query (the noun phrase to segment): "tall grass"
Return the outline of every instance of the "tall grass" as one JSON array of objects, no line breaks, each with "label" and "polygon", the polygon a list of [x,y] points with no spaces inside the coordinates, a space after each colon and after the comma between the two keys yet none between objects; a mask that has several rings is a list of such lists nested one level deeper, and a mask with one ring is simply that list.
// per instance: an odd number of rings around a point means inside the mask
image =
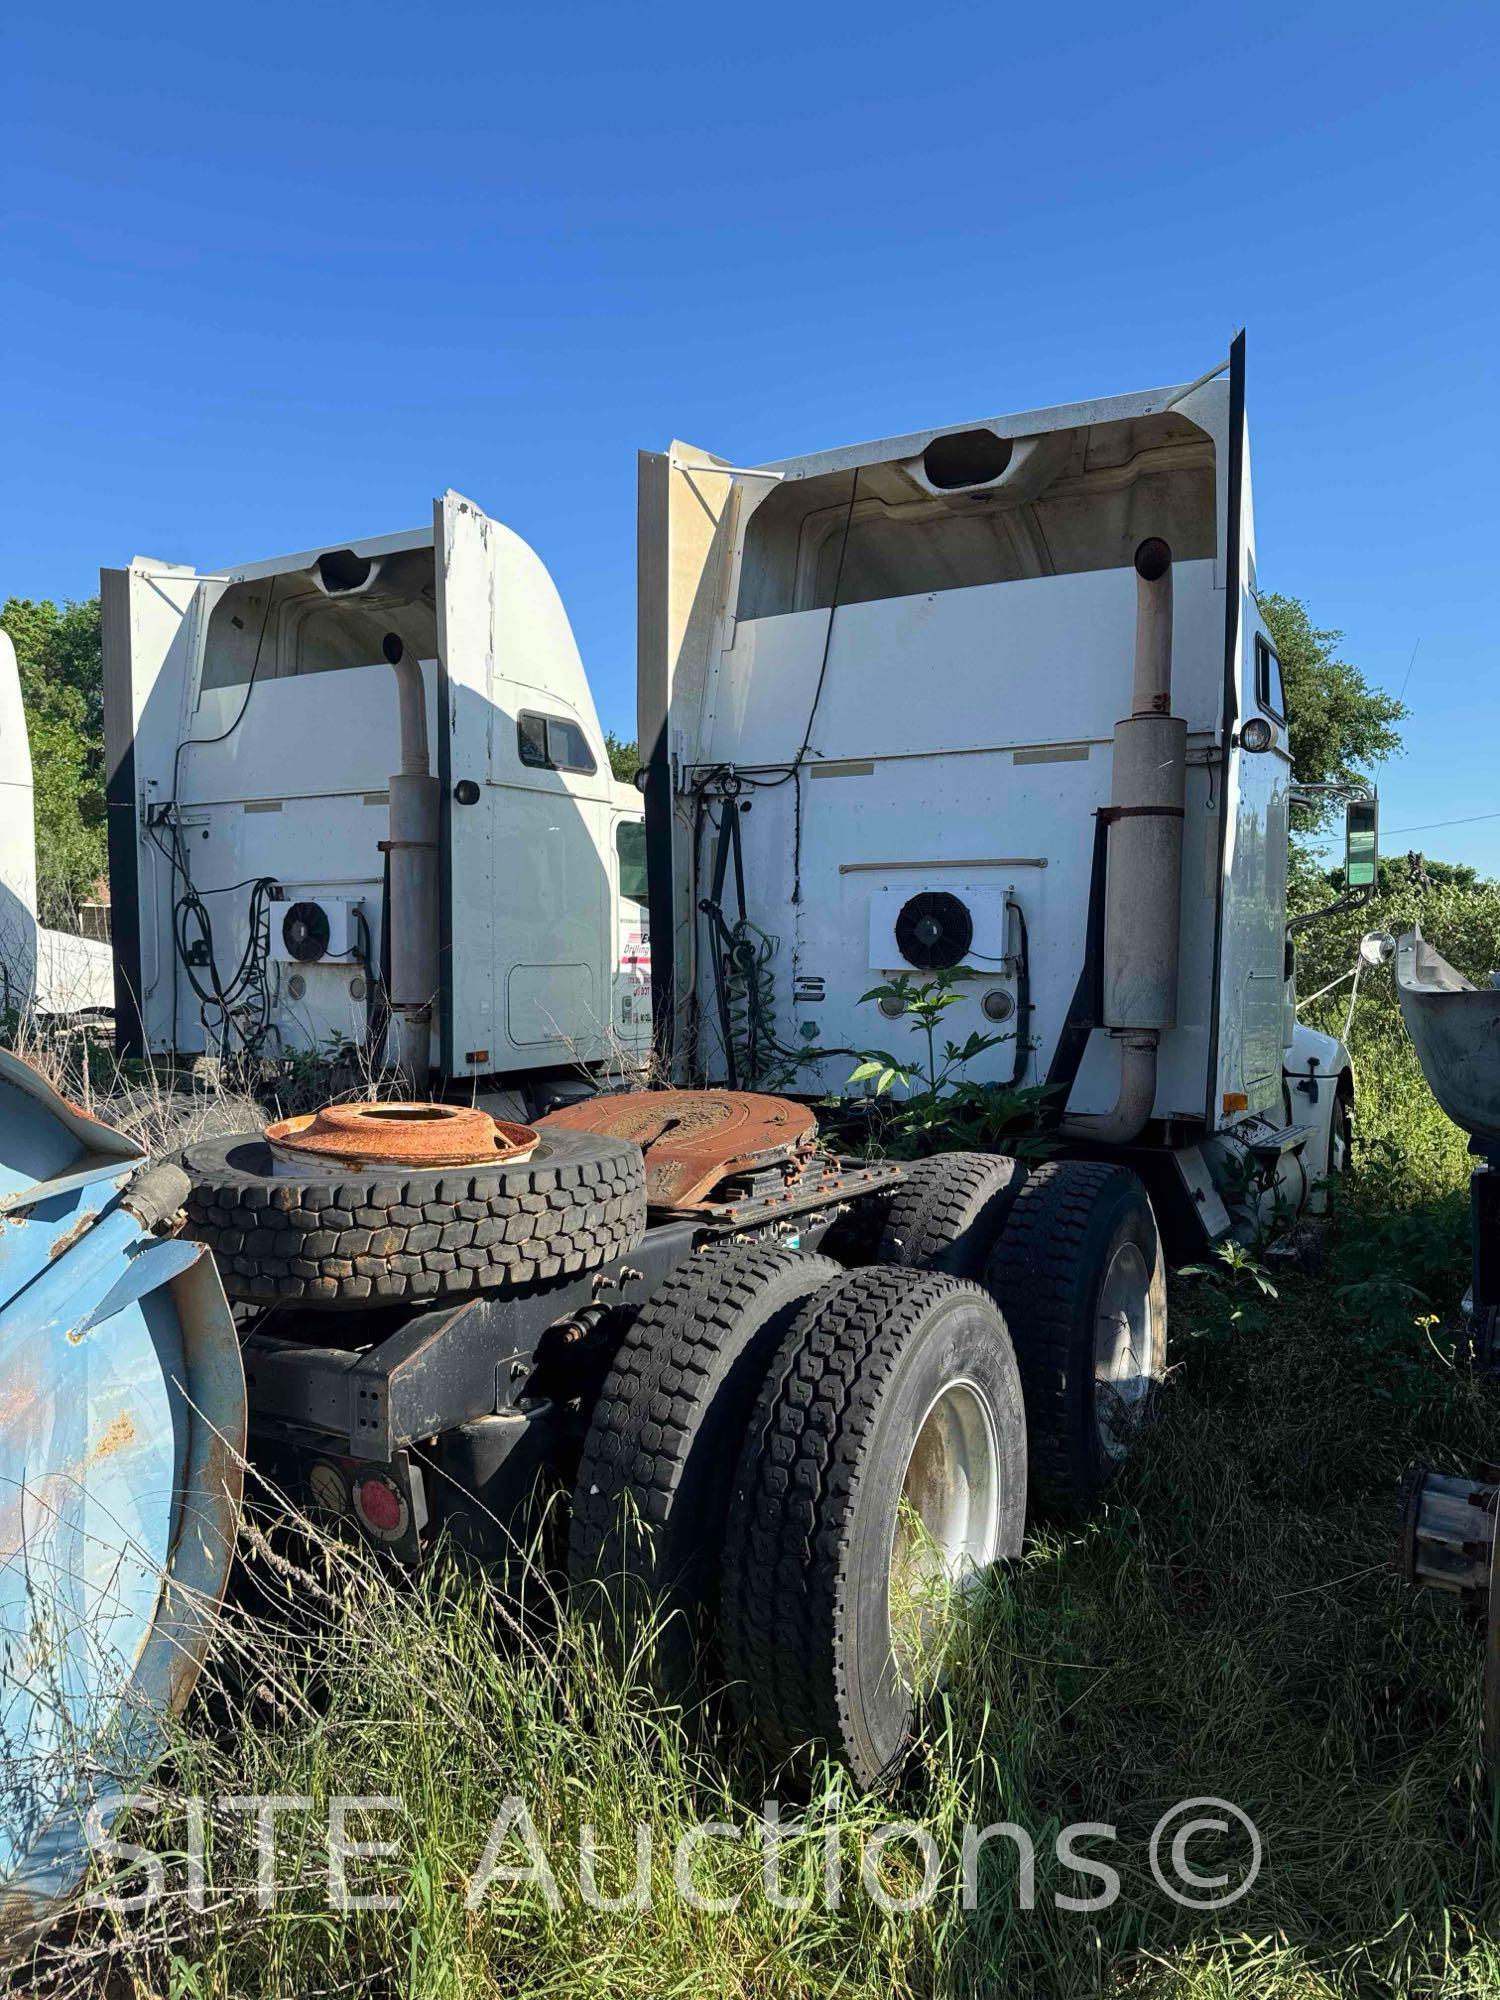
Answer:
[{"label": "tall grass", "polygon": [[[1469,1469],[1493,1453],[1498,1394],[1455,1363],[1467,1157],[1419,1083],[1384,975],[1364,975],[1353,1023],[1364,1161],[1341,1204],[1324,1273],[1276,1272],[1277,1296],[1184,1278],[1173,1289],[1174,1360],[1161,1418],[1107,1501],[1088,1519],[1036,1520],[1024,1559],[976,1599],[909,1766],[884,1796],[854,1799],[835,1770],[768,1771],[712,1702],[689,1713],[655,1700],[637,1663],[618,1667],[533,1559],[502,1580],[440,1561],[414,1578],[325,1540],[253,1522],[239,1595],[175,1750],[130,1828],[143,1845],[181,1854],[187,1798],[207,1799],[204,1909],[189,1907],[181,1861],[168,1865],[169,1896],[140,1916],[91,1915],[52,1935],[19,1976],[23,1990],[176,1996],[360,1994],[438,2000],[509,1995],[1171,1996],[1171,2000],[1500,1995],[1495,1800],[1478,1764],[1479,1633],[1460,1605],[1403,1588],[1392,1567],[1397,1482],[1413,1458]],[[1147,1841],[1168,1806],[1201,1794],[1237,1804],[1260,1829],[1264,1865],[1248,1896],[1219,1911],[1180,1908],[1151,1879]],[[325,1802],[336,1793],[396,1797],[402,1809],[352,1823],[351,1836],[399,1841],[399,1857],[350,1863],[351,1887],[394,1894],[392,1910],[329,1910]],[[923,1908],[888,1910],[860,1878],[860,1856],[884,1821],[914,1821],[934,1840],[941,1880]],[[559,1889],[498,1884],[476,1909],[464,1897],[506,1799],[523,1799]],[[845,1894],[790,1911],[768,1900],[752,1833],[768,1796],[798,1833],[783,1854],[782,1888],[816,1889],[834,1830]],[[310,1796],[317,1809],[283,1820],[275,1904],[258,1909],[244,1815],[215,1802],[250,1793]],[[1079,1820],[1113,1825],[1117,1837],[1080,1843],[1123,1877],[1112,1907],[1075,1912],[1053,1898],[1097,1888],[1055,1861],[1051,1834]],[[960,1886],[960,1829],[1004,1820],[1026,1827],[1037,1848],[1036,1907],[1025,1908],[1011,1841],[986,1846],[969,1908]],[[1483,891],[1455,929],[1424,912],[1427,935],[1471,972],[1500,957],[1500,902]],[[579,1891],[583,1822],[595,1827],[600,1890],[623,1895],[635,1871],[634,1828],[650,1828],[649,1907],[598,1910]],[[743,1831],[704,1848],[695,1879],[739,1906],[714,1914],[686,1905],[671,1880],[678,1837],[709,1819]],[[896,1894],[919,1885],[922,1858],[910,1839],[889,1843],[874,1879]],[[1304,988],[1334,975],[1359,921],[1305,955]],[[518,1836],[500,1858],[528,1860]]]}]

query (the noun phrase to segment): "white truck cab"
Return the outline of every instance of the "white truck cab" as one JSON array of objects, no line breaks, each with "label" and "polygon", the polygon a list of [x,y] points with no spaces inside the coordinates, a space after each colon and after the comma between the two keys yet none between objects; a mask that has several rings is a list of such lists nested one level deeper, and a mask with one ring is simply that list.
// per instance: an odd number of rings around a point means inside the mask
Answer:
[{"label": "white truck cab", "polygon": [[[881,1017],[863,995],[894,976],[952,975],[961,1000],[943,1020],[944,1035],[1004,1034],[966,1070],[972,1081],[1048,1088],[1065,1133],[1089,1150],[1166,1150],[1219,1234],[1217,1139],[1280,1161],[1303,1192],[1326,1168],[1333,1094],[1348,1087],[1346,1052],[1290,1033],[1286,901],[1291,759],[1279,663],[1258,606],[1241,335],[1229,363],[1198,382],[980,420],[743,468],[682,442],[642,456],[639,716],[653,872],[657,1014],[677,1077],[777,1086],[814,1095],[846,1088],[853,1050],[902,1047],[909,1023]],[[735,992],[734,940],[754,948],[756,993]]]},{"label": "white truck cab", "polygon": [[[119,1035],[126,1050],[286,1055],[348,1043],[376,1051],[391,983],[392,884],[413,845],[437,846],[431,884],[414,921],[432,923],[430,993],[396,995],[428,1010],[432,1076],[529,1085],[637,1060],[651,1034],[640,794],[614,781],[591,691],[560,597],[543,563],[517,535],[451,490],[435,501],[431,526],[232,567],[212,576],[142,557],[101,575]],[[413,776],[434,797],[431,840],[393,837],[392,787]],[[401,712],[395,660],[405,661],[412,711]]]}]

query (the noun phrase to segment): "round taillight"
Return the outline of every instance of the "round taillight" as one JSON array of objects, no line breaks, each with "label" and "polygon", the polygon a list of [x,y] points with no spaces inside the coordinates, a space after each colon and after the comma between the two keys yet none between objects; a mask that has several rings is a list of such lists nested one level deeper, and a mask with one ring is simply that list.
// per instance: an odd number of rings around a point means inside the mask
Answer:
[{"label": "round taillight", "polygon": [[312,1466],[308,1478],[309,1500],[314,1510],[339,1517],[348,1513],[350,1495],[348,1483],[342,1469],[331,1461],[319,1461]]},{"label": "round taillight", "polygon": [[376,1534],[394,1536],[404,1531],[407,1516],[407,1509],[404,1497],[392,1481],[382,1475],[369,1475],[359,1480],[355,1488],[356,1507],[362,1521]]}]

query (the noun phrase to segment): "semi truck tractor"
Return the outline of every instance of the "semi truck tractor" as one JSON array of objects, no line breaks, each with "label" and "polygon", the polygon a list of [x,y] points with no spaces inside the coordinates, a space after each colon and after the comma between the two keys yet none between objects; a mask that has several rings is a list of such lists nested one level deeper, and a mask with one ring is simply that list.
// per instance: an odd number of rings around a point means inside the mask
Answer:
[{"label": "semi truck tractor", "polygon": [[944,978],[960,998],[942,1024],[955,1040],[987,1039],[964,1073],[973,1082],[1045,1088],[1058,1150],[1127,1164],[1147,1182],[1165,1223],[1196,1248],[1232,1227],[1253,1170],[1264,1169],[1295,1208],[1342,1162],[1354,1081],[1345,1049],[1297,1022],[1286,903],[1292,733],[1277,653],[1258,604],[1242,335],[1225,365],[1187,384],[935,428],[743,468],[681,443],[641,457],[639,728],[647,769],[657,1033],[676,1079],[755,1086],[769,1076],[808,1098],[847,1091],[852,1052],[902,1035],[900,994],[871,1005],[871,988]]},{"label": "semi truck tractor", "polygon": [[[930,1669],[971,1584],[1020,1549],[1028,1505],[1071,1505],[1119,1473],[1151,1408],[1165,1366],[1167,1259],[1252,1226],[1278,1193],[1295,1206],[1338,1163],[1351,1089],[1347,1054],[1295,1026],[1285,895],[1290,796],[1286,705],[1256,600],[1240,342],[1224,369],[1181,386],[739,468],[681,444],[642,463],[640,689],[656,1069],[651,1087],[599,1092],[522,1117],[451,1102],[451,1086],[527,1051],[588,986],[560,835],[583,805],[618,811],[579,764],[599,760],[581,672],[541,565],[456,495],[440,501],[432,536],[363,543],[209,580],[137,564],[105,588],[116,656],[132,654],[133,727],[114,738],[119,838],[142,874],[139,962],[125,983],[143,996],[140,1033],[178,1046],[218,1020],[180,962],[200,933],[192,896],[326,911],[328,980],[369,977],[377,947],[326,898],[361,899],[370,925],[385,835],[391,1000],[402,1048],[450,1102],[366,1102],[199,1141],[184,1151],[189,1232],[211,1248],[236,1303],[253,1453],[320,1511],[419,1562],[438,1536],[504,1557],[549,1483],[569,1496],[567,1572],[633,1657],[677,1690],[726,1683],[745,1721],[779,1756],[814,1742],[842,1758],[862,1785],[898,1768]],[[1024,1158],[973,1150],[908,1161],[854,1149],[819,1130],[821,1105],[846,1096],[854,1055],[899,1030],[911,983],[944,977],[982,1045],[973,1080],[1037,1088],[1047,1143]],[[377,737],[350,764],[340,719],[353,708]],[[436,946],[417,935],[436,838]],[[587,913],[603,834],[578,847]],[[525,952],[502,920],[525,900]],[[872,987],[900,1004],[868,1022]],[[269,851],[261,829],[305,829]]]},{"label": "semi truck tractor", "polygon": [[417,1094],[455,1086],[519,1113],[580,1089],[591,1072],[628,1072],[651,1041],[644,847],[640,794],[614,781],[591,691],[562,603],[543,564],[518,536],[451,491],[434,502],[431,526],[232,567],[212,576],[146,558],[101,573],[110,834],[120,1047],[130,1053],[275,1057],[352,1045],[405,1072]]}]

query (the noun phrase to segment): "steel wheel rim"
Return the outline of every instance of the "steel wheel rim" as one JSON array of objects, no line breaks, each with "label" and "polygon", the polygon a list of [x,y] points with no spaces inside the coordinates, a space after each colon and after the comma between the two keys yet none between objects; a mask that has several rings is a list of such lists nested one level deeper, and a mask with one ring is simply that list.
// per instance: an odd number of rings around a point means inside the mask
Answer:
[{"label": "steel wheel rim", "polygon": [[888,1563],[888,1622],[893,1654],[909,1684],[955,1598],[995,1561],[998,1554],[1001,1492],[998,1428],[989,1400],[970,1378],[954,1378],[936,1394],[920,1422],[903,1474]]},{"label": "steel wheel rim", "polygon": [[1154,1385],[1155,1328],[1150,1273],[1144,1253],[1135,1242],[1125,1242],[1116,1248],[1107,1266],[1097,1305],[1095,1341],[1095,1422],[1101,1449],[1111,1461],[1125,1458],[1144,1417]]}]

